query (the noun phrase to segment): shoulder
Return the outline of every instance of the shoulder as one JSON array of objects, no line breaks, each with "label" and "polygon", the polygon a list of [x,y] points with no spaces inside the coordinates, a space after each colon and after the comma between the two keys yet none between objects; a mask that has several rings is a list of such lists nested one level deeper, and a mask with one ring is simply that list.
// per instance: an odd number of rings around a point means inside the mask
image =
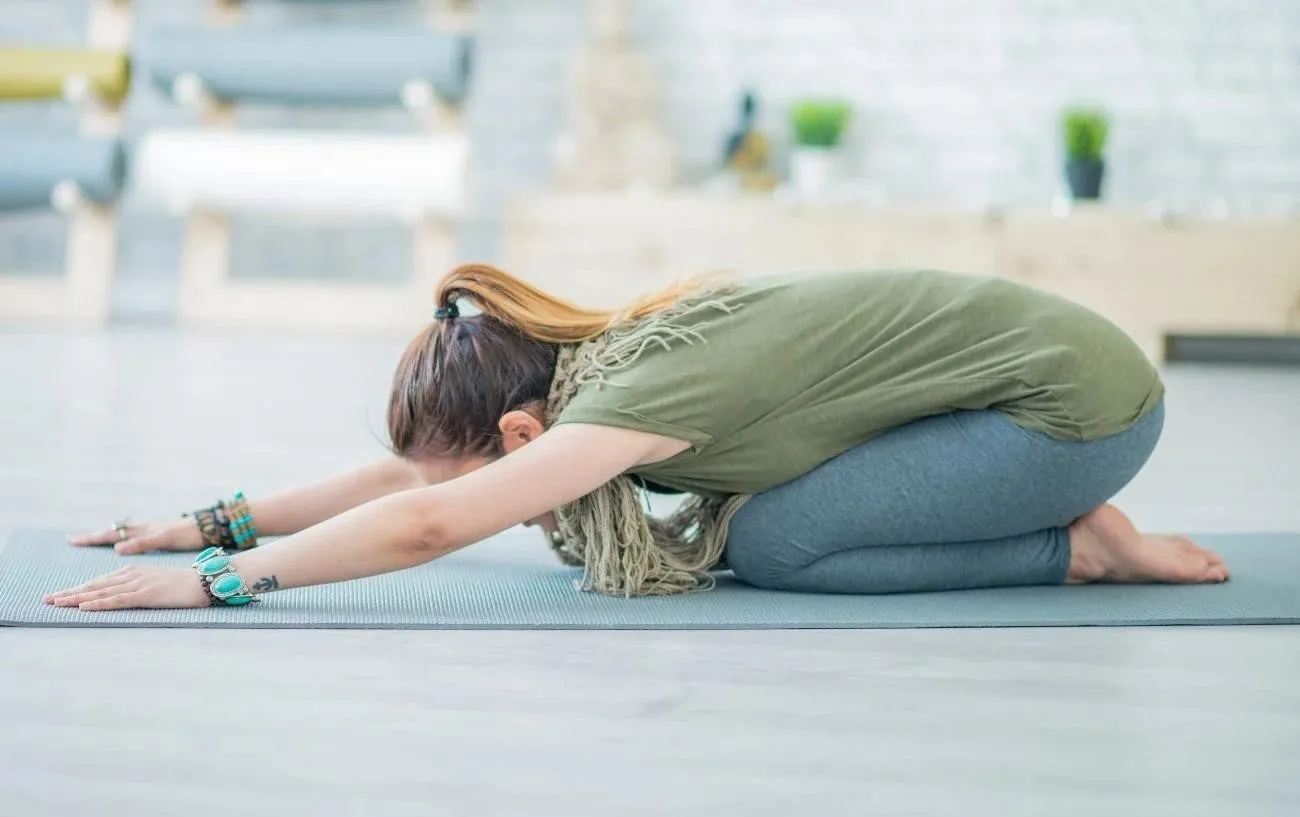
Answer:
[{"label": "shoulder", "polygon": [[763,290],[752,285],[732,286],[704,294],[655,315],[612,329],[600,338],[561,357],[556,378],[581,383],[559,407],[554,420],[558,424],[587,423],[613,426],[683,440],[697,447],[711,443],[717,432],[708,418],[717,411],[717,389],[725,388],[737,356],[744,356],[744,327],[752,320],[751,309]]}]

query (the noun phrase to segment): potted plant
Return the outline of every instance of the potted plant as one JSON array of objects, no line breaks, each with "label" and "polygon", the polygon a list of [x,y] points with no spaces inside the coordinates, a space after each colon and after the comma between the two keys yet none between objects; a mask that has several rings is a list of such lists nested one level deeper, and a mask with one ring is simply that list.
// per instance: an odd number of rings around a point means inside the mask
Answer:
[{"label": "potted plant", "polygon": [[794,187],[804,193],[814,194],[823,191],[833,178],[839,146],[850,117],[850,105],[844,101],[808,99],[792,105],[791,115],[794,143],[790,158],[790,175]]},{"label": "potted plant", "polygon": [[1076,107],[1067,109],[1062,116],[1062,125],[1066,159],[1065,173],[1072,197],[1076,200],[1100,200],[1105,171],[1105,150],[1109,133],[1109,118],[1101,109]]}]

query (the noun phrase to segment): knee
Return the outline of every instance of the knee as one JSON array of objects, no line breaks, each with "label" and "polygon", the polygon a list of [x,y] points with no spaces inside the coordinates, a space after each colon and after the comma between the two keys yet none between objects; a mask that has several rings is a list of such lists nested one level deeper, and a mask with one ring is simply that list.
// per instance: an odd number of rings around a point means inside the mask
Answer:
[{"label": "knee", "polygon": [[792,574],[806,565],[808,560],[797,557],[800,549],[797,543],[772,526],[760,524],[752,520],[742,519],[738,517],[732,523],[728,534],[725,555],[726,565],[737,579],[752,586],[767,589],[783,589]]},{"label": "knee", "polygon": [[753,553],[744,548],[733,548],[729,543],[726,555],[726,566],[737,579],[746,584],[759,588],[774,589],[780,578],[780,571],[773,570],[771,565],[760,559],[755,558]]}]

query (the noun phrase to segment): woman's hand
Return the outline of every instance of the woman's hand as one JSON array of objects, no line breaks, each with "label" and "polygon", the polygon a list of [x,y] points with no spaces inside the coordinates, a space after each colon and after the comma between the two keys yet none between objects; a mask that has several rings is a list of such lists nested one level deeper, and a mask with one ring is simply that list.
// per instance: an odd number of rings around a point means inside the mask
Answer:
[{"label": "woman's hand", "polygon": [[117,529],[113,528],[98,532],[69,537],[69,544],[80,547],[113,545],[119,555],[139,554],[151,550],[180,551],[201,550],[204,545],[196,522],[192,519],[184,518],[173,522],[159,523],[128,524],[120,535]]},{"label": "woman's hand", "polygon": [[52,593],[43,598],[45,603],[61,607],[77,607],[84,611],[94,611],[139,608],[187,608],[208,606],[210,601],[196,572],[192,569],[136,565],[123,568],[74,588]]}]

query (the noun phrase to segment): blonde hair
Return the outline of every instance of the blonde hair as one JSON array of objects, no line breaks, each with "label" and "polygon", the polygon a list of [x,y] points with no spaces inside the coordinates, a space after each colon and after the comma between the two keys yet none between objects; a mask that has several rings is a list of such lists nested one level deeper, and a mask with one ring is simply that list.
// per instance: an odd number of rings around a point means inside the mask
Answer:
[{"label": "blonde hair", "polygon": [[675,282],[659,291],[637,299],[617,310],[585,308],[550,294],[494,266],[474,263],[457,266],[443,277],[436,288],[435,301],[439,308],[454,307],[459,298],[468,298],[486,315],[518,330],[531,339],[552,344],[580,343],[595,338],[617,324],[641,319],[674,306],[684,297],[702,289],[721,277],[713,274],[690,277]]}]

